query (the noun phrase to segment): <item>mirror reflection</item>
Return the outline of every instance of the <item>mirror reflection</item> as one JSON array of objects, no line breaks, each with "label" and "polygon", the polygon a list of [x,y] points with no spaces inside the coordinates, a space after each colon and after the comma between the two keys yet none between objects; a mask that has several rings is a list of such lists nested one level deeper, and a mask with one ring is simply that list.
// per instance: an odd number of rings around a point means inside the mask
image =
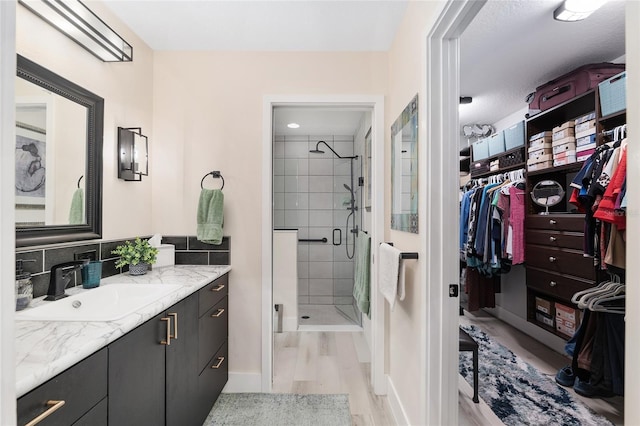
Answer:
[{"label": "mirror reflection", "polygon": [[391,228],[407,232],[418,233],[418,98],[417,94],[403,111],[391,127],[392,143],[392,201]]},{"label": "mirror reflection", "polygon": [[18,228],[86,223],[84,203],[84,180],[80,178],[86,173],[87,121],[87,108],[81,105],[16,76],[16,162],[15,191],[16,201],[15,212],[16,224]]}]

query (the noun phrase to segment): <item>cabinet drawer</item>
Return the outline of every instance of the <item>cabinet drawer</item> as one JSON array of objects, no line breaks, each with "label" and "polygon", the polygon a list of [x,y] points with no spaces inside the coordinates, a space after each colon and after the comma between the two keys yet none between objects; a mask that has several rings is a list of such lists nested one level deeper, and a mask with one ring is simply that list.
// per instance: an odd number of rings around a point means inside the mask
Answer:
[{"label": "cabinet drawer", "polygon": [[29,422],[47,410],[47,401],[66,401],[63,405],[38,424],[43,425],[71,425],[107,396],[107,349],[104,348],[55,377],[17,400],[17,411],[18,423],[23,425]]},{"label": "cabinet drawer", "polygon": [[526,274],[526,278],[527,286],[535,290],[558,298],[568,302],[573,296],[577,292],[594,286],[596,282],[578,277],[565,275],[531,267],[527,267]]},{"label": "cabinet drawer", "polygon": [[562,231],[584,232],[584,214],[551,214],[549,215],[527,215],[525,225],[527,229],[538,229]]},{"label": "cabinet drawer", "polygon": [[199,339],[200,341],[198,355],[198,365],[201,371],[212,356],[221,346],[226,341],[228,333],[228,298],[224,298],[199,319]]},{"label": "cabinet drawer", "polygon": [[203,420],[197,424],[203,423],[228,380],[228,347],[226,342],[207,363],[206,367],[199,376],[198,381],[199,396],[198,407],[199,417]]},{"label": "cabinet drawer", "polygon": [[203,315],[228,294],[228,274],[225,274],[204,287],[199,292],[199,316]]},{"label": "cabinet drawer", "polygon": [[528,229],[526,232],[526,236],[525,240],[527,243],[539,245],[546,245],[557,248],[568,248],[578,250],[583,250],[584,241],[584,237],[583,233],[562,231],[552,231]]},{"label": "cabinet drawer", "polygon": [[548,246],[541,246],[527,243],[526,248],[526,265],[558,273],[571,275],[589,280],[595,280],[595,269],[592,258],[588,257],[584,257],[582,251],[569,249],[555,248]]},{"label": "cabinet drawer", "polygon": [[107,426],[108,413],[107,396],[99,403],[94,407],[87,413],[80,418],[77,422],[73,423],[73,426]]}]

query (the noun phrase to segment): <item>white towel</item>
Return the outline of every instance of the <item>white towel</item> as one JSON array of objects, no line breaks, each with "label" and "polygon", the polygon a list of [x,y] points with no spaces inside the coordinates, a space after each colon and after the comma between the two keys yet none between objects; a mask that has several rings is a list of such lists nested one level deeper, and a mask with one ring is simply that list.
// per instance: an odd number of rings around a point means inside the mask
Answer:
[{"label": "white towel", "polygon": [[379,254],[380,263],[379,268],[380,273],[379,286],[381,292],[390,305],[392,311],[395,305],[396,297],[403,301],[405,296],[404,281],[404,274],[401,262],[401,251],[388,244],[384,243],[380,245]]}]

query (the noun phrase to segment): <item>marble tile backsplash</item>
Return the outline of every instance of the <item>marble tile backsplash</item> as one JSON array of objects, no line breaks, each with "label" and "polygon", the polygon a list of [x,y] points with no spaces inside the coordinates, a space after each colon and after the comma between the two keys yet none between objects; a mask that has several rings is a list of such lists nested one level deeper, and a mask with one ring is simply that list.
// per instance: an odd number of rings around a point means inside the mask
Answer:
[{"label": "marble tile backsplash", "polygon": [[[132,240],[136,237],[126,239],[95,242],[85,242],[69,243],[31,248],[25,247],[16,251],[16,259],[33,260],[33,262],[24,262],[24,270],[32,274],[32,280],[34,291],[34,297],[45,295],[48,289],[50,277],[50,270],[53,265],[63,262],[74,260],[78,254],[90,254],[97,260],[102,260],[102,278],[104,278],[128,271],[128,267],[116,268],[115,263],[119,259],[110,252],[127,240]],[[230,237],[224,237],[222,244],[217,246],[205,244],[198,241],[195,236],[163,236],[163,244],[175,244],[175,264],[205,265],[230,265]],[[78,270],[67,287],[77,286],[82,284],[81,274]]]}]

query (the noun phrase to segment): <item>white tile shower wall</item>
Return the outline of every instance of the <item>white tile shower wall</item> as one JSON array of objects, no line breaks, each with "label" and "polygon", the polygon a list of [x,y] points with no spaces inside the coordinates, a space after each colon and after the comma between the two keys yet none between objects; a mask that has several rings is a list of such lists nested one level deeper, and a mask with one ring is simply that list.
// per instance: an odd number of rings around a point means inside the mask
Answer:
[{"label": "white tile shower wall", "polygon": [[[274,226],[278,228],[297,228],[299,239],[318,239],[327,238],[327,242],[299,242],[298,247],[298,298],[300,304],[352,304],[353,261],[347,258],[345,245],[352,242],[352,234],[346,230],[350,193],[344,188],[345,184],[356,189],[361,160],[354,160],[354,183],[351,182],[351,159],[337,159],[330,150],[321,145],[324,154],[313,154],[308,151],[315,148],[318,141],[323,140],[341,156],[354,156],[354,141],[352,136],[329,136],[276,136],[274,140],[274,174],[273,193]],[[342,230],[334,233],[335,228]]]}]

